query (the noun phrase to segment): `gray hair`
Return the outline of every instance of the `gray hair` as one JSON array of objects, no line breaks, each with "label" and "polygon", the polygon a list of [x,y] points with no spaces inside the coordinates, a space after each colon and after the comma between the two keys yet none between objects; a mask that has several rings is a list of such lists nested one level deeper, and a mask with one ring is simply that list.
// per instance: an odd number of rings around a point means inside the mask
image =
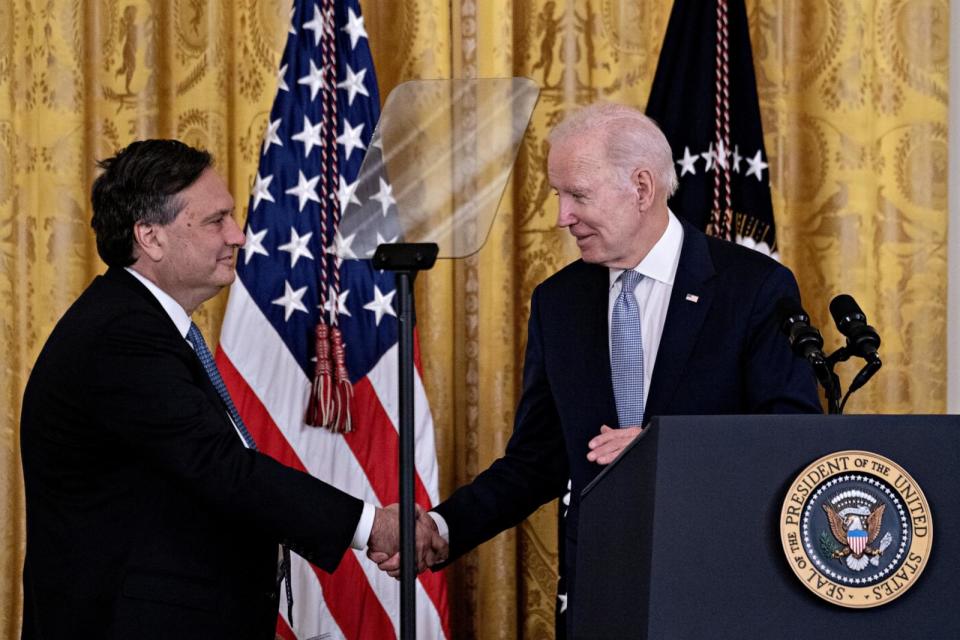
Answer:
[{"label": "gray hair", "polygon": [[657,186],[669,198],[676,191],[678,184],[671,148],[664,134],[653,120],[634,108],[619,104],[599,102],[575,111],[552,129],[546,141],[552,146],[575,135],[596,131],[604,136],[606,157],[625,180],[634,169],[641,166],[650,168]]}]

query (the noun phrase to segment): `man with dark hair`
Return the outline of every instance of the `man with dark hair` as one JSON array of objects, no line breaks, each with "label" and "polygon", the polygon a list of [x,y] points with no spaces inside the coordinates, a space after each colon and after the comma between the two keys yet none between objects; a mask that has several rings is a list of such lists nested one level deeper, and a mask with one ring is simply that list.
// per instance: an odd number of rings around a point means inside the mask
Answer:
[{"label": "man with dark hair", "polygon": [[[672,153],[666,138],[653,121],[635,109],[623,105],[599,104],[585,108],[558,125],[549,136],[548,178],[559,199],[558,225],[572,234],[582,257],[538,285],[532,296],[522,389],[514,431],[502,457],[422,518],[449,540],[449,557],[454,559],[525,518],[541,505],[570,491],[564,552],[567,583],[573,590],[580,491],[620,454],[653,416],[681,415],[820,412],[815,380],[807,362],[794,356],[776,324],[775,305],[783,297],[800,298],[791,271],[758,252],[709,237],[680,220],[668,209],[668,198],[678,186]],[[380,567],[395,574],[399,558],[373,554]],[[576,616],[576,590],[569,595]]]},{"label": "man with dark hair", "polygon": [[98,252],[102,260],[109,266],[127,267],[135,262],[133,247],[134,223],[138,221],[164,226],[170,223],[183,205],[177,195],[197,180],[205,170],[213,166],[212,156],[206,151],[192,148],[176,140],[149,140],[133,143],[115,157],[97,163],[104,172],[94,181],[91,198],[94,212],[91,223],[95,233]]},{"label": "man with dark hair", "polygon": [[[233,216],[234,202],[208,154],[173,140],[150,140],[134,143],[103,163],[92,194],[97,249],[110,268],[88,287],[57,324],[33,368],[23,399],[21,443],[27,510],[27,552],[24,570],[23,638],[272,638],[278,611],[281,543],[328,572],[333,570],[348,547],[394,552],[398,545],[398,513],[367,504],[259,452],[228,395],[208,349],[189,314],[234,279],[234,255],[245,239]],[[420,526],[417,537],[418,565],[433,561],[430,532]]]}]

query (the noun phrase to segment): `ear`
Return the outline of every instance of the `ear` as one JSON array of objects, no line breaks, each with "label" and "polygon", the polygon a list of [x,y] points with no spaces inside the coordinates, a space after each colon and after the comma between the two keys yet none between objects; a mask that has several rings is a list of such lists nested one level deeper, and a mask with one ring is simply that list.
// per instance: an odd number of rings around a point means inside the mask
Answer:
[{"label": "ear", "polygon": [[165,238],[163,228],[159,225],[139,221],[135,223],[133,230],[133,242],[136,252],[147,257],[151,262],[158,262],[164,256]]},{"label": "ear", "polygon": [[642,212],[652,207],[655,200],[656,192],[656,184],[653,176],[650,170],[643,168],[636,168],[631,176],[631,180],[637,194],[639,203],[639,207]]}]

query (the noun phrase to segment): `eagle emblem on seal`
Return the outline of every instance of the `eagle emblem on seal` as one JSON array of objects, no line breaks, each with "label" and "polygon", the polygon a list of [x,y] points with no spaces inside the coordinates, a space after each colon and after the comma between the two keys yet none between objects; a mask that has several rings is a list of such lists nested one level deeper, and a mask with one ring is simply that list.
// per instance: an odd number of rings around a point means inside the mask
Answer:
[{"label": "eagle emblem on seal", "polygon": [[868,564],[879,565],[879,559],[893,540],[889,532],[880,537],[885,504],[863,490],[844,491],[821,505],[826,513],[832,535],[836,542],[829,548],[831,557],[843,560],[852,571],[862,571]]}]

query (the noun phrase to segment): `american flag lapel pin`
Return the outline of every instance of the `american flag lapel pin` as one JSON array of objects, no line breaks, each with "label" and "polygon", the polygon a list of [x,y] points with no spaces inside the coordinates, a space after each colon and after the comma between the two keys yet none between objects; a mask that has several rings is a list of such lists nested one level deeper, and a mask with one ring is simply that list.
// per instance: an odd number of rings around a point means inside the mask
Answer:
[{"label": "american flag lapel pin", "polygon": [[699,300],[699,296],[691,293],[687,293],[685,298],[687,302],[697,303]]}]

